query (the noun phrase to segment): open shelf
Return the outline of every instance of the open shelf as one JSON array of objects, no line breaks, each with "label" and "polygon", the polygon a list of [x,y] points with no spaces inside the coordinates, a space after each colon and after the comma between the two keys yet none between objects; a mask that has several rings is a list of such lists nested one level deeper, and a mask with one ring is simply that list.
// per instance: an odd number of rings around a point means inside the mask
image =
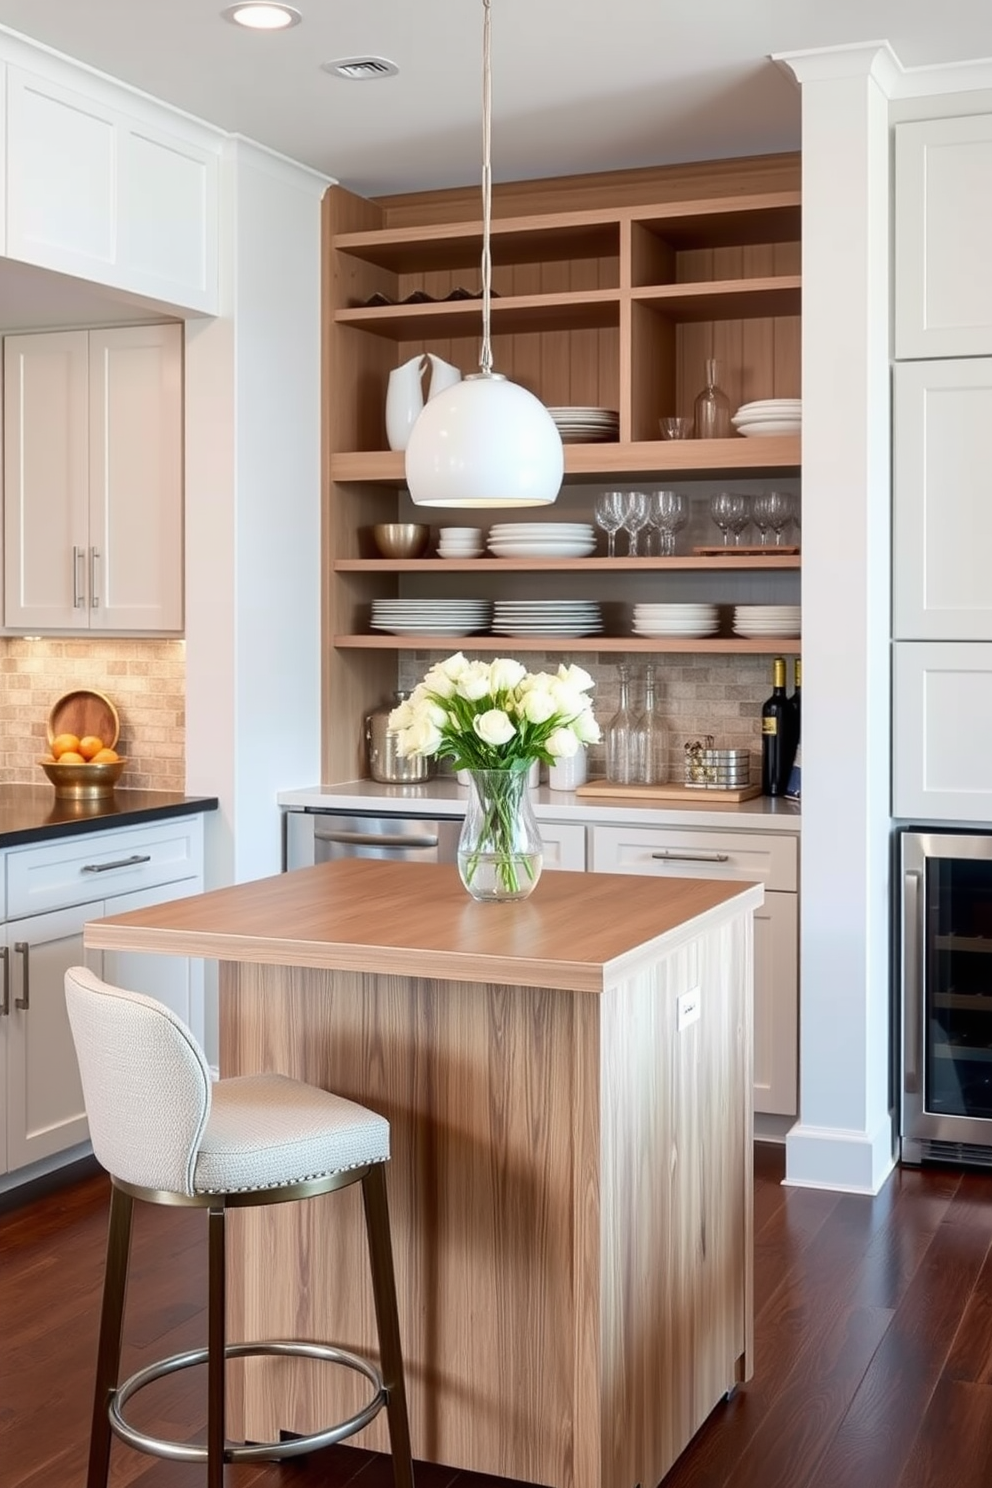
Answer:
[{"label": "open shelf", "polygon": [[799,570],[801,561],[800,555],[790,554],[777,556],[771,547],[767,554],[734,556],[731,550],[726,557],[683,556],[665,557],[593,557],[574,559],[529,558],[511,559],[492,558],[452,559],[429,557],[415,559],[343,558],[334,561],[333,568],[336,572],[395,573],[435,572],[589,572],[754,571]]},{"label": "open shelf", "polygon": [[333,643],[335,649],[489,651],[594,651],[606,653],[629,652],[633,653],[794,655],[801,651],[801,638],[765,637],[756,640],[734,637],[699,638],[651,638],[593,635],[580,637],[481,635],[453,636],[404,636],[362,633],[334,636]]}]

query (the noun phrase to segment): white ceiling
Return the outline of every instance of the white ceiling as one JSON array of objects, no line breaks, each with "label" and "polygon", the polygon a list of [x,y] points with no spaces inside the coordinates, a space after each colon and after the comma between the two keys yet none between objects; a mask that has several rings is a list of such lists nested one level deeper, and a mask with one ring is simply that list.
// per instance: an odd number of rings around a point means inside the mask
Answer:
[{"label": "white ceiling", "polygon": [[[799,92],[768,56],[777,52],[887,38],[905,67],[992,57],[991,0],[493,0],[494,180],[794,149],[800,145]],[[249,33],[220,19],[223,0],[0,0],[0,22],[226,130],[238,132],[331,175],[364,195],[477,181],[479,179],[482,0],[295,0],[303,24],[280,34]],[[328,58],[378,54],[399,64],[399,76],[372,82],[342,82],[319,70]]]}]

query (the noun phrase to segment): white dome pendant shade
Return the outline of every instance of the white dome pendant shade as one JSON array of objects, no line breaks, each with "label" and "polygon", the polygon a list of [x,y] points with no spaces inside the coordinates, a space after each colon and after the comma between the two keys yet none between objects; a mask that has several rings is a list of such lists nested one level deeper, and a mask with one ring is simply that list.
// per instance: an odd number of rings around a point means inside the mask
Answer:
[{"label": "white dome pendant shade", "polygon": [[412,426],[404,455],[406,482],[414,505],[453,508],[522,507],[552,504],[557,499],[564,472],[564,454],[560,433],[545,405],[525,388],[492,371],[491,329],[491,0],[483,0],[482,335],[480,370],[429,399]]},{"label": "white dome pendant shade", "polygon": [[414,505],[457,508],[538,506],[554,503],[562,484],[564,460],[561,436],[545,406],[530,391],[498,374],[475,373],[426,402],[411,431],[405,455],[406,482]]}]

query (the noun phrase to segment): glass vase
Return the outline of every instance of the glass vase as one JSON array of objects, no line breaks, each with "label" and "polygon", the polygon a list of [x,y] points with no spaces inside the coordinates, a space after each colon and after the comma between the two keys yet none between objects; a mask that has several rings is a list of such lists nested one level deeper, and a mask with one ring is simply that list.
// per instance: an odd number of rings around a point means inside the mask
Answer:
[{"label": "glass vase", "polygon": [[511,901],[526,898],[536,886],[542,870],[543,852],[539,829],[527,785],[528,769],[518,770],[471,770],[465,817],[459,840],[457,855],[459,874],[469,894],[479,901]]}]

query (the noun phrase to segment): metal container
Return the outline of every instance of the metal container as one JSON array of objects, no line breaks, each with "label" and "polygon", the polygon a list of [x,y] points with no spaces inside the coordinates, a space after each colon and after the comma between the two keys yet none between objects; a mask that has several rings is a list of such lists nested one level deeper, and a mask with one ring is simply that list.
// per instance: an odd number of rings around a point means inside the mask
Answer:
[{"label": "metal container", "polygon": [[685,744],[685,785],[704,789],[721,789],[746,787],[750,785],[750,751],[746,749],[719,749],[708,746],[707,742],[697,740]]},{"label": "metal container", "polygon": [[389,716],[394,707],[409,696],[409,691],[398,690],[393,695],[393,702],[379,706],[365,716],[364,729],[368,765],[372,779],[382,783],[417,783],[430,779],[433,773],[434,760],[422,756],[400,757],[397,747],[398,738],[388,727]]}]

